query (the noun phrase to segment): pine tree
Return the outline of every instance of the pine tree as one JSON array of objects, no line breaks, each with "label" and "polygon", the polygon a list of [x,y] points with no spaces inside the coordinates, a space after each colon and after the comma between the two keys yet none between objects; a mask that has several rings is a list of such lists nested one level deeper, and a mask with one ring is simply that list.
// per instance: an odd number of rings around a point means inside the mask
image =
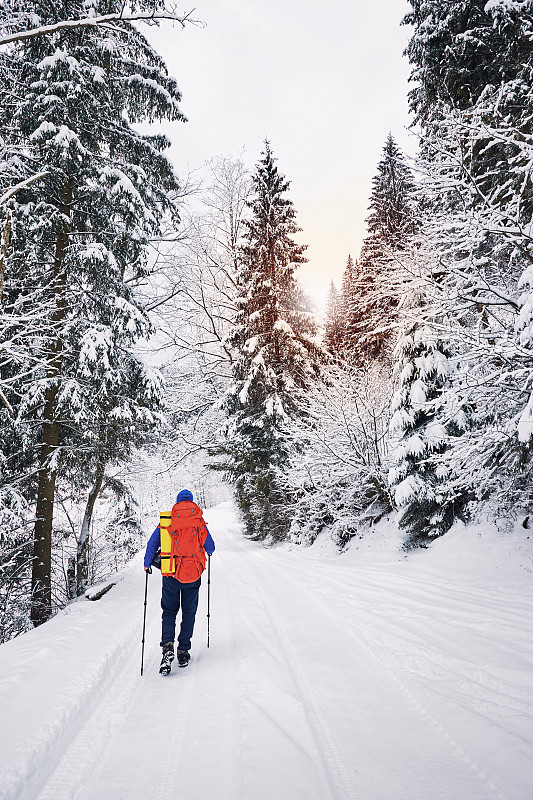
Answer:
[{"label": "pine tree", "polygon": [[335,357],[340,357],[342,353],[344,332],[343,329],[342,304],[342,298],[332,280],[329,291],[326,306],[326,319],[324,341],[325,348]]},{"label": "pine tree", "polygon": [[244,515],[248,535],[260,538],[270,535],[275,538],[283,538],[289,525],[280,512],[283,502],[283,493],[276,476],[286,464],[290,447],[288,439],[288,424],[291,418],[304,412],[304,390],[316,376],[318,348],[314,340],[316,330],[304,296],[296,281],[295,270],[304,260],[305,245],[296,244],[293,237],[299,230],[292,201],[286,196],[290,185],[278,171],[268,140],[253,177],[252,198],[250,202],[251,218],[245,222],[246,230],[237,277],[238,292],[235,325],[230,339],[236,353],[233,369],[233,382],[226,398],[226,410],[229,416],[225,466],[236,487],[238,500]]},{"label": "pine tree", "polygon": [[[531,134],[530,91],[533,67],[530,40],[533,23],[533,1],[507,2],[503,0],[457,0],[444,4],[435,0],[409,0],[414,10],[405,17],[405,22],[414,26],[414,32],[406,51],[413,66],[411,80],[416,84],[409,94],[411,107],[424,132],[421,142],[421,152],[427,160],[439,159],[450,133],[450,114],[456,117],[451,127],[455,136],[459,133],[458,118],[463,122],[455,167],[466,172],[477,181],[477,204],[498,192],[504,202],[513,189],[520,194],[521,184],[513,182],[517,171],[513,168],[518,152],[517,147],[490,136],[490,129],[497,120],[520,130],[520,137]],[[440,204],[444,201],[452,208],[460,205],[451,179],[449,192],[443,190]],[[533,199],[528,206],[531,212]]]},{"label": "pine tree", "polygon": [[408,0],[413,10],[406,15],[404,23],[415,27],[406,51],[414,68],[410,79],[417,84],[409,94],[411,107],[418,121],[425,127],[431,119],[440,117],[440,102],[460,110],[472,107],[479,99],[488,86],[496,87],[504,83],[520,82],[524,65],[530,62],[530,42],[524,34],[531,22],[532,2],[507,2],[503,0],[454,0],[444,3],[439,0]]},{"label": "pine tree", "polygon": [[463,486],[455,486],[453,474],[446,456],[456,436],[460,436],[468,424],[468,416],[463,409],[456,409],[455,415],[443,421],[444,393],[449,388],[453,369],[450,350],[423,318],[428,312],[414,295],[408,302],[413,302],[412,310],[422,319],[407,325],[396,346],[396,368],[399,385],[393,400],[390,428],[394,444],[393,459],[394,464],[389,473],[389,485],[399,510],[398,523],[408,534],[406,547],[425,546],[431,539],[446,532],[472,496]]},{"label": "pine tree", "polygon": [[368,232],[361,254],[363,260],[371,260],[376,253],[379,255],[384,245],[400,250],[405,248],[406,239],[417,230],[417,206],[414,198],[415,186],[412,172],[401,149],[396,143],[391,133],[389,133],[382,151],[382,157],[377,167],[377,175],[373,178],[370,202],[370,214],[366,221]]},{"label": "pine tree", "polygon": [[[169,143],[165,137],[143,135],[132,124],[157,119],[183,120],[179,107],[180,93],[162,61],[137,29],[122,21],[105,30],[96,27],[39,36],[19,44],[25,93],[12,122],[32,158],[49,172],[42,181],[20,192],[12,203],[14,215],[13,249],[6,277],[6,304],[14,321],[39,303],[44,310],[32,335],[31,370],[19,388],[18,418],[40,424],[40,439],[37,444],[38,476],[32,586],[32,621],[41,624],[51,613],[51,546],[55,496],[58,480],[66,479],[96,491],[106,466],[127,457],[132,447],[153,426],[160,399],[159,381],[133,352],[134,341],[150,332],[150,323],[133,290],[137,281],[148,274],[147,243],[160,232],[162,214],[168,214],[177,222],[177,208],[170,194],[179,188],[170,163],[162,153]],[[80,9],[67,2],[52,5],[35,0],[31,7],[42,25],[77,15]],[[116,0],[93,0],[90,10],[97,15],[122,8]]]},{"label": "pine tree", "polygon": [[377,173],[373,180],[373,187],[370,202],[370,214],[367,221],[368,234],[364,241],[359,260],[352,274],[349,298],[346,309],[346,346],[354,362],[360,365],[369,360],[383,358],[390,339],[403,281],[401,274],[399,254],[406,249],[409,240],[417,229],[417,208],[415,198],[415,186],[412,173],[401,150],[389,133],[384,146]]},{"label": "pine tree", "polygon": [[349,253],[343,275],[339,301],[339,312],[342,323],[342,342],[341,353],[343,358],[347,357],[346,325],[348,313],[352,300],[352,293],[357,265]]},{"label": "pine tree", "polygon": [[515,425],[528,408],[533,376],[528,335],[530,304],[527,290],[532,253],[530,223],[533,212],[531,165],[531,120],[533,67],[530,34],[533,24],[533,2],[495,2],[410,2],[414,10],[406,19],[416,27],[408,52],[414,66],[411,105],[422,128],[420,167],[426,202],[425,241],[433,250],[436,267],[432,272],[433,318],[441,335],[452,349],[456,368],[451,373],[436,416],[439,423],[446,426],[455,409],[472,409],[462,435],[451,438],[439,461],[460,506],[466,496],[484,500],[487,489],[507,511],[531,502],[528,474],[532,467],[530,441],[520,442]]}]

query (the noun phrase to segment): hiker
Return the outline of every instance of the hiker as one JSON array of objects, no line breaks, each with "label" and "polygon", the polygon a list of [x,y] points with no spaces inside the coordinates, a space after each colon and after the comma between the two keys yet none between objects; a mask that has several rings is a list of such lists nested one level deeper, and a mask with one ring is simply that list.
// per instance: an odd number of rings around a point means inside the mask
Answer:
[{"label": "hiker", "polygon": [[206,557],[214,552],[215,544],[202,517],[202,510],[193,501],[193,494],[188,490],[181,490],[171,511],[160,513],[160,522],[148,541],[144,559],[144,570],[150,571],[155,558],[160,551],[162,580],[162,635],[161,639],[162,655],[160,673],[167,676],[170,672],[174,654],[176,616],[181,606],[182,616],[177,648],[178,666],[183,667],[188,665],[202,573],[205,569]]}]

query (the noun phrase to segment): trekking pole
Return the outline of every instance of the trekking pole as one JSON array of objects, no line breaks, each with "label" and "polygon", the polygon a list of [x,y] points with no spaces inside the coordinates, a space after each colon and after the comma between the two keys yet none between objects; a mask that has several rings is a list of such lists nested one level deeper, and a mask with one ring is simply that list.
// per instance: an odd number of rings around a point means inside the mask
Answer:
[{"label": "trekking pole", "polygon": [[210,641],[210,567],[211,555],[208,555],[208,592],[207,615],[207,646],[209,649]]},{"label": "trekking pole", "polygon": [[143,631],[142,638],[142,643],[141,664],[140,675],[143,676],[144,647],[145,643],[145,635],[146,617],[147,599],[148,581],[148,577],[151,572],[151,566],[146,572],[145,590],[144,603]]}]

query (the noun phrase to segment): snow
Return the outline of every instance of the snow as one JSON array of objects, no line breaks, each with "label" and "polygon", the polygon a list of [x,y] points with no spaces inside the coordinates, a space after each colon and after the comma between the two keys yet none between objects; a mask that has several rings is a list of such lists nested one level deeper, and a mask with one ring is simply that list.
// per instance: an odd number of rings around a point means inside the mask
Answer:
[{"label": "snow", "polygon": [[251,380],[246,380],[240,392],[239,393],[239,400],[242,405],[246,405],[248,398],[248,392],[251,384]]},{"label": "snow", "polygon": [[94,366],[98,360],[101,369],[105,371],[109,370],[109,359],[108,355],[113,346],[112,335],[111,331],[105,328],[101,329],[95,327],[88,330],[82,338],[80,345],[80,374],[88,378],[94,373]]},{"label": "snow", "polygon": [[104,69],[100,67],[96,66],[93,69],[93,76],[95,83],[99,83],[103,84],[105,83],[106,73]]},{"label": "snow", "polygon": [[410,400],[413,405],[417,405],[425,403],[427,396],[427,385],[420,379],[418,379],[413,382],[410,392]]},{"label": "snow", "polygon": [[390,430],[391,434],[400,433],[406,428],[414,423],[414,414],[410,410],[400,407],[393,415],[390,422]]},{"label": "snow", "polygon": [[447,441],[447,435],[446,430],[444,426],[438,422],[432,422],[427,425],[426,430],[426,436],[428,441],[433,448]]},{"label": "snow", "polygon": [[533,610],[531,541],[524,527],[503,535],[491,526],[457,526],[429,549],[402,557],[393,521],[384,521],[340,556],[325,535],[309,549],[280,547],[268,550],[243,538],[232,505],[227,502],[205,512],[218,547],[212,559],[210,649],[206,648],[206,580],[203,585],[190,666],[159,677],[159,574],[149,576],[145,671],[140,678],[140,647],[145,579],[140,553],[107,594],[92,603],[81,597],[47,624],[0,647],[0,701],[3,735],[0,750],[0,799],[108,800],[171,797],[262,800],[451,800],[530,800],[533,795]]},{"label": "snow", "polygon": [[43,121],[35,131],[30,135],[30,140],[34,141],[39,139],[44,138],[49,134],[55,134],[57,130],[56,126],[51,122],[47,121]]},{"label": "snow", "polygon": [[402,448],[402,455],[406,455],[421,456],[426,452],[427,448],[426,444],[422,438],[416,433],[406,439],[403,447]]},{"label": "snow", "polygon": [[135,74],[129,75],[119,78],[124,83],[133,84],[137,84],[142,88],[149,87],[155,95],[163,99],[163,102],[167,104],[173,104],[173,99],[169,92],[158,82],[152,79],[146,77],[137,73]]},{"label": "snow", "polygon": [[400,508],[413,498],[422,496],[426,494],[427,490],[419,476],[415,474],[409,475],[394,488],[396,505]]},{"label": "snow", "polygon": [[280,318],[276,320],[274,326],[274,330],[281,332],[290,336],[294,336],[294,332],[292,327],[283,319]]},{"label": "snow", "polygon": [[243,346],[243,351],[253,355],[259,345],[259,337],[253,336],[246,341]]},{"label": "snow", "polygon": [[533,392],[529,398],[528,402],[521,414],[517,426],[517,430],[519,441],[527,443],[533,434]]},{"label": "snow", "polygon": [[43,71],[55,69],[58,63],[63,63],[67,64],[72,72],[74,72],[80,67],[78,60],[72,56],[68,54],[66,50],[57,48],[53,55],[45,57],[37,64],[37,68]]},{"label": "snow", "polygon": [[511,9],[513,6],[514,0],[488,0],[484,7],[484,11],[488,14],[492,10],[501,7],[508,9]]},{"label": "snow", "polygon": [[105,167],[101,172],[102,179],[114,181],[109,191],[111,196],[117,196],[124,195],[130,198],[133,204],[132,211],[136,208],[135,203],[142,207],[143,203],[141,196],[133,184],[130,178],[121,170],[117,168]]},{"label": "snow", "polygon": [[277,394],[268,397],[265,404],[265,412],[267,416],[271,417],[276,416],[280,419],[288,420],[289,419],[285,411],[283,404],[282,398]]}]

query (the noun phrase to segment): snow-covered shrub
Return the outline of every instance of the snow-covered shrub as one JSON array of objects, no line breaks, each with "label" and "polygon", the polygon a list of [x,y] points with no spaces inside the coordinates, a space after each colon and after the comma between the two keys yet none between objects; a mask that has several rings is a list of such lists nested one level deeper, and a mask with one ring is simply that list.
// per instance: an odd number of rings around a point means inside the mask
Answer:
[{"label": "snow-covered shrub", "polygon": [[387,369],[376,366],[367,370],[358,370],[346,366],[329,368],[324,381],[314,386],[308,394],[308,416],[293,427],[293,437],[296,447],[289,467],[278,480],[285,485],[291,501],[287,509],[292,518],[290,533],[291,541],[310,545],[322,530],[328,530],[336,543],[342,546],[367,526],[377,520],[392,507],[387,481],[389,463],[388,444],[388,426],[390,415],[391,387]]}]

